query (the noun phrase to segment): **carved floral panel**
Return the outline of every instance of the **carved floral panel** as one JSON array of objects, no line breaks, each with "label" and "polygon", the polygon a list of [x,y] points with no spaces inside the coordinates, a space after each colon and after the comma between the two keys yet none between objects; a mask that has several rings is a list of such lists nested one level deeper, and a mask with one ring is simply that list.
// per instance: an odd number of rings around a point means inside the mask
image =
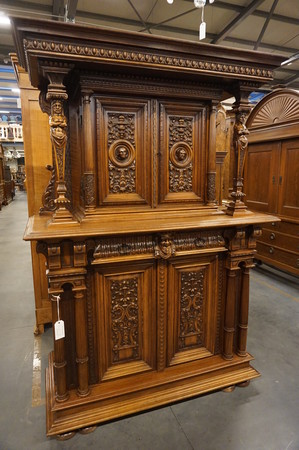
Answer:
[{"label": "carved floral panel", "polygon": [[203,269],[194,271],[181,273],[180,309],[179,318],[179,350],[195,346],[199,346],[203,345],[204,339],[203,316],[204,302],[205,291],[204,288],[204,280],[205,270]]},{"label": "carved floral panel", "polygon": [[115,363],[121,361],[139,358],[139,331],[140,313],[138,305],[138,277],[120,280],[111,280],[110,288],[111,294],[111,308],[112,350],[113,354],[112,361]]}]

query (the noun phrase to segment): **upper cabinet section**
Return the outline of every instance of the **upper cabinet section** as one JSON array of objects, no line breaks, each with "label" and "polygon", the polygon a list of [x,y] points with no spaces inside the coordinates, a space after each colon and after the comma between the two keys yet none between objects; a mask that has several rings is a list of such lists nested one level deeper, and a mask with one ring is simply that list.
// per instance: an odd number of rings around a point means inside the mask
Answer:
[{"label": "upper cabinet section", "polygon": [[[179,209],[198,209],[199,213],[208,214],[216,210],[216,122],[217,106],[224,98],[235,96],[235,109],[239,130],[236,134],[238,153],[238,178],[242,175],[244,155],[247,141],[243,117],[248,110],[248,94],[273,78],[273,70],[283,61],[280,57],[193,42],[176,40],[145,34],[81,26],[74,24],[18,18],[12,19],[19,61],[28,72],[32,85],[41,90],[40,105],[49,116],[53,161],[48,161],[53,168],[53,177],[43,196],[42,214],[52,214],[52,222],[62,223],[96,219],[99,214],[148,211],[167,211]],[[228,214],[234,215],[236,205],[241,215],[244,207],[240,183]],[[56,211],[50,209],[49,198]]]}]

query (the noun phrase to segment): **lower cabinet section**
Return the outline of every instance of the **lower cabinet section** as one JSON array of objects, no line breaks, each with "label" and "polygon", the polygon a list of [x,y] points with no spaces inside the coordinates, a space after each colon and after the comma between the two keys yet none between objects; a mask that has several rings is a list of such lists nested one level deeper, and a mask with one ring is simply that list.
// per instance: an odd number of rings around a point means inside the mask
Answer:
[{"label": "lower cabinet section", "polygon": [[58,435],[122,416],[215,390],[247,382],[260,374],[249,365],[252,358],[246,351],[249,287],[249,270],[253,263],[255,238],[260,233],[258,227],[247,227],[162,235],[87,240],[83,242],[69,241],[52,242],[43,247],[48,256],[49,293],[52,301],[53,321],[57,321],[57,294],[61,297],[60,312],[65,324],[65,338],[54,340],[54,352],[50,355],[46,386],[47,394],[47,435]]},{"label": "lower cabinet section", "polygon": [[49,367],[46,372],[47,410],[47,432],[48,436],[60,434],[83,428],[127,415],[139,412],[220,389],[244,383],[259,376],[258,372],[250,366],[251,356],[247,354],[245,358],[236,356],[230,361],[226,361],[220,356],[216,356],[200,361],[195,361],[175,367],[170,367],[162,372],[148,373],[125,378],[121,382],[109,381],[92,386],[90,392],[90,396],[85,398],[78,398],[76,392],[72,390],[66,403],[58,403],[55,399],[55,390],[53,353],[49,358]]}]

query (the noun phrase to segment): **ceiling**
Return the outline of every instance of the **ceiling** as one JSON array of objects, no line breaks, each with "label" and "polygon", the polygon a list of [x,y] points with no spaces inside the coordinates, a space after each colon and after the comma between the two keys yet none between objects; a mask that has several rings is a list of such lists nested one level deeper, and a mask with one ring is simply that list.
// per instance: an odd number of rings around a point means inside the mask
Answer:
[{"label": "ceiling", "polygon": [[[211,5],[208,1],[204,9],[204,20],[207,25],[207,34],[203,42],[264,52],[284,55],[286,60],[296,55],[290,65],[286,65],[276,70],[274,82],[267,89],[282,86],[290,88],[299,89],[299,48],[299,9],[298,0],[216,0]],[[0,0],[0,11],[9,15],[30,16],[54,20],[69,21],[148,33],[165,36],[198,41],[199,31],[199,25],[201,21],[201,9],[195,8],[193,0],[173,0],[172,5],[165,0]],[[10,111],[12,113],[20,111],[17,91],[13,90],[17,88],[10,62],[9,53],[15,52],[10,26],[0,24],[0,110]]]}]

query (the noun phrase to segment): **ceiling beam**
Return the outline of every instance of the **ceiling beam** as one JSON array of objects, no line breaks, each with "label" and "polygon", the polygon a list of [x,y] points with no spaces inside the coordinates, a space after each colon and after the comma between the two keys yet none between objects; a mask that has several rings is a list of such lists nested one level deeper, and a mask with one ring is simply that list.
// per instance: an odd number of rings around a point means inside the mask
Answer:
[{"label": "ceiling beam", "polygon": [[[171,17],[161,22],[155,24],[147,25],[147,28],[139,30],[141,32],[142,32],[150,28],[152,28],[150,29],[160,28],[160,26],[172,21],[176,19],[184,16],[188,14],[197,10],[197,8],[193,8],[177,15]],[[195,33],[198,35],[198,32]]]},{"label": "ceiling beam", "polygon": [[53,0],[53,2],[52,15],[54,19],[57,19],[61,17],[64,17],[64,0]]},{"label": "ceiling beam", "polygon": [[72,22],[76,21],[75,20],[76,12],[77,8],[78,0],[68,0],[67,5],[67,19]]},{"label": "ceiling beam", "polygon": [[267,18],[264,24],[260,34],[254,47],[254,50],[257,50],[264,36],[265,32],[272,17],[277,4],[279,0],[274,0],[271,9]]},{"label": "ceiling beam", "polygon": [[145,22],[136,8],[133,4],[131,0],[127,0],[131,7],[132,8],[139,19],[141,23],[145,28],[145,30],[147,30],[151,35],[151,32],[149,28],[147,26]]},{"label": "ceiling beam", "polygon": [[211,43],[213,44],[217,44],[230,34],[236,27],[250,15],[251,15],[254,10],[262,3],[265,1],[263,0],[253,0],[245,9],[223,29],[216,37]]},{"label": "ceiling beam", "polygon": [[29,14],[28,10],[34,14],[36,12],[33,10],[37,10],[36,15],[45,15],[50,16],[52,12],[52,8],[50,5],[46,5],[39,3],[34,3],[29,1],[15,0],[1,0],[1,9],[9,14],[15,13],[24,13],[27,15]]}]

